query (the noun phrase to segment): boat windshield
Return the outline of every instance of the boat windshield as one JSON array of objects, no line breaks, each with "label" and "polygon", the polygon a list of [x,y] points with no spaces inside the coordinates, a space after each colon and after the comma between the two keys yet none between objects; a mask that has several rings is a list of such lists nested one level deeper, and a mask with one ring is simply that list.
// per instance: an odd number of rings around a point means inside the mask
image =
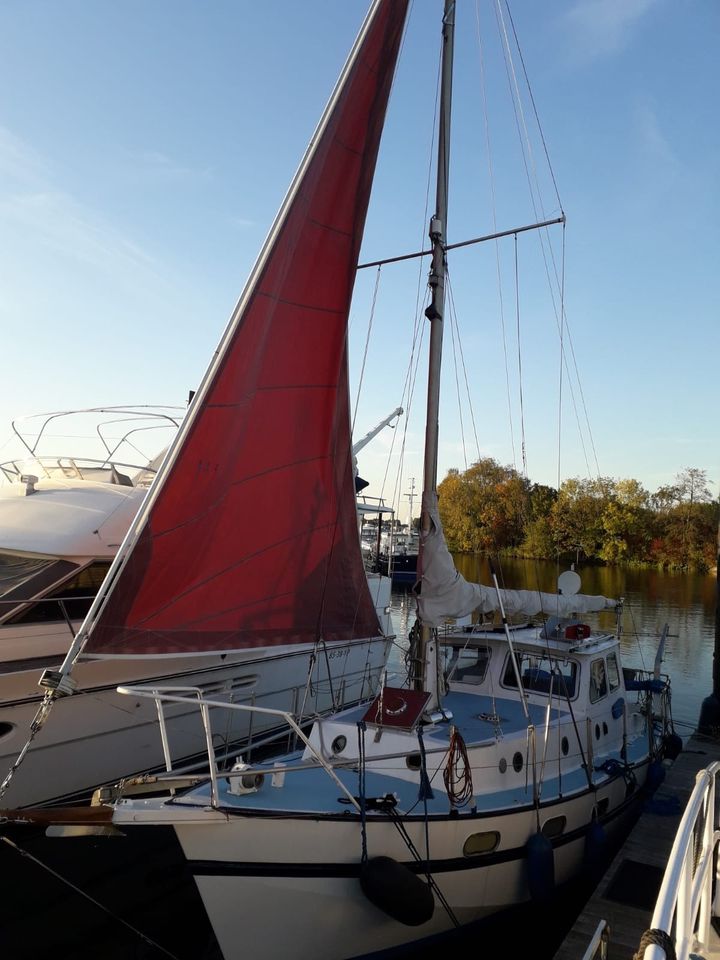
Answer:
[{"label": "boat windshield", "polygon": [[51,559],[27,557],[0,553],[0,598],[5,596],[16,588],[30,580],[53,563]]},{"label": "boat windshield", "polygon": [[[524,690],[535,693],[549,694],[552,680],[552,693],[560,697],[574,697],[576,689],[577,665],[574,661],[550,658],[545,654],[520,651],[517,655],[520,676]],[[511,657],[508,655],[503,678],[503,686],[517,688],[516,676]]]},{"label": "boat windshield", "polygon": [[26,623],[38,623],[59,621],[67,618],[78,620],[85,616],[106,575],[110,565],[109,561],[95,561],[77,572],[76,574],[42,597],[9,618],[6,622],[11,624]]}]

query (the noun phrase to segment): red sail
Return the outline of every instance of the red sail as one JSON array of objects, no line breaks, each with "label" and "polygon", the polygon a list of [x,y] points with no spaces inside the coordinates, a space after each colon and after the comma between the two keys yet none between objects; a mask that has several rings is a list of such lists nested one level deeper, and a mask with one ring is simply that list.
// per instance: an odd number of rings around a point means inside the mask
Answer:
[{"label": "red sail", "polygon": [[216,359],[198,392],[156,490],[149,495],[147,511],[125,560],[108,576],[109,594],[90,630],[84,653],[103,655],[155,655],[327,641],[347,641],[380,633],[359,550],[351,450],[347,353],[347,323],[357,262],[384,116],[406,14],[406,0],[381,0],[371,12],[231,321]]}]

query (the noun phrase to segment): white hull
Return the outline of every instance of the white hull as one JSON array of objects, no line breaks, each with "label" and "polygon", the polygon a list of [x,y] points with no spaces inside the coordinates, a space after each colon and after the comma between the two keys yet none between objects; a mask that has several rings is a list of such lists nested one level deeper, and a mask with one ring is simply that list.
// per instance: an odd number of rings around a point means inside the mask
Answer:
[{"label": "white hull", "polygon": [[[364,896],[358,877],[361,855],[361,834],[356,817],[259,817],[225,814],[175,808],[167,810],[188,861],[225,960],[241,960],[251,944],[260,944],[267,959],[345,960],[397,947],[451,930],[454,924],[436,896],[433,918],[418,927],[407,926],[390,918]],[[525,843],[536,831],[536,812],[529,808],[479,816],[461,810],[458,816],[430,819],[430,873],[461,926],[529,900]],[[593,804],[608,797],[609,831],[621,825],[619,814],[625,810],[625,782],[621,777],[598,788],[597,794],[584,792],[541,809],[541,821],[565,815],[567,822],[563,835],[554,842],[555,881],[557,886],[579,875],[585,854],[585,829],[592,816]],[[394,824],[382,815],[370,816],[367,824],[368,856],[384,855],[409,865],[414,860]],[[463,844],[472,833],[498,830],[502,841],[492,853],[471,858],[463,857]],[[420,816],[403,822],[418,852],[425,854],[425,824]],[[137,824],[145,819],[136,801],[128,818]],[[115,814],[115,822],[123,829],[123,805]],[[156,809],[148,818],[154,823],[163,822]]]},{"label": "white hull", "polygon": [[[126,776],[165,766],[155,707],[151,700],[129,698],[115,692],[120,684],[176,684],[201,688],[207,697],[299,712],[305,697],[312,648],[284,647],[265,651],[261,648],[223,656],[134,660],[102,660],[79,662],[73,674],[80,688],[74,696],[55,702],[51,719],[39,733],[3,799],[3,806],[14,807],[42,803],[86,792]],[[328,660],[320,650],[312,670],[312,681],[303,712],[308,716],[331,709],[333,693],[337,702],[348,704],[374,693],[386,660],[388,640],[376,639],[328,648]],[[42,669],[37,666],[0,675],[0,769],[3,777],[25,743],[40,700],[37,683]],[[168,732],[174,766],[207,750],[198,709],[181,706],[168,709]],[[216,748],[222,748],[221,738],[232,744],[276,726],[276,717],[263,722],[262,715],[232,711],[231,720],[216,739]]]}]

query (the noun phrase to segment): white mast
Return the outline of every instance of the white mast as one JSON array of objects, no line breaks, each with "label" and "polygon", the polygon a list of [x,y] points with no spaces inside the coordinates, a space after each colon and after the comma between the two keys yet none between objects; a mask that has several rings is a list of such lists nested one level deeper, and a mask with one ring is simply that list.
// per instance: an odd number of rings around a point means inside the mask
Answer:
[{"label": "white mast", "polygon": [[[448,201],[448,186],[454,31],[455,0],[445,0],[443,23],[443,38],[436,199],[436,211],[430,222],[429,232],[432,245],[432,264],[428,281],[431,292],[431,302],[425,313],[431,325],[429,356],[428,388],[421,524],[422,535],[427,535],[432,527],[425,498],[428,493],[435,493],[437,488],[437,476],[439,396],[445,298],[446,257],[445,250]],[[418,658],[422,665],[422,676],[416,679],[416,686],[430,694],[427,711],[439,708],[438,662],[436,637],[429,626],[421,623],[421,638]],[[421,538],[419,561],[419,572],[421,576],[423,547]]]}]

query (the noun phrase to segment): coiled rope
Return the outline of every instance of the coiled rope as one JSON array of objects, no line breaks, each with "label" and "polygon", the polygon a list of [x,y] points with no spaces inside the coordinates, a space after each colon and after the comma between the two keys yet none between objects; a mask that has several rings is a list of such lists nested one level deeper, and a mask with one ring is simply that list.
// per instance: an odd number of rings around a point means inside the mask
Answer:
[{"label": "coiled rope", "polygon": [[456,727],[452,725],[447,762],[443,771],[443,779],[448,797],[453,808],[465,806],[473,795],[473,787],[471,769],[464,740]]},{"label": "coiled rope", "polygon": [[676,960],[676,955],[674,942],[670,936],[666,931],[656,928],[650,928],[643,933],[638,950],[633,956],[633,960],[643,960],[645,951],[647,947],[654,944],[662,948],[666,955],[667,960]]}]

